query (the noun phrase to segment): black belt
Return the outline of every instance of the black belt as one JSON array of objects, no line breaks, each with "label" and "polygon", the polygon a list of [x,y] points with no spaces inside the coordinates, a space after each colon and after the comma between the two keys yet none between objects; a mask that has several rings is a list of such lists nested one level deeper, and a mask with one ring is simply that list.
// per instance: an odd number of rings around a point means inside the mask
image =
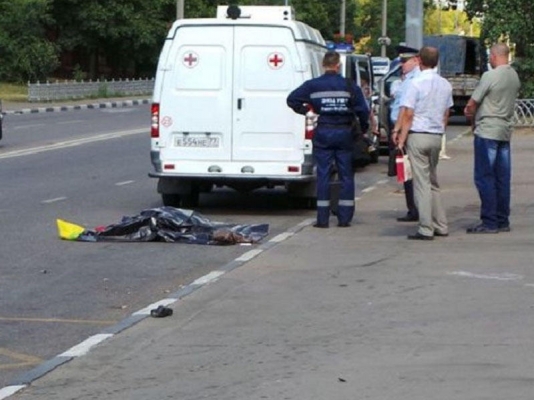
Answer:
[{"label": "black belt", "polygon": [[416,131],[411,130],[407,133],[412,134],[423,134],[438,135],[442,135],[443,133],[432,132],[428,132]]}]

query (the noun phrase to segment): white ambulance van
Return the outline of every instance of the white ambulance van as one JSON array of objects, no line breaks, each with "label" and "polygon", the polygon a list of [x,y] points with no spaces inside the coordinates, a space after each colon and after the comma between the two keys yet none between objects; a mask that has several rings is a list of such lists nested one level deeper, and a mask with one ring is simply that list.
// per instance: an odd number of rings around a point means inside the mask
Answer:
[{"label": "white ambulance van", "polygon": [[240,191],[248,191],[263,187],[284,186],[289,195],[313,204],[315,197],[315,173],[312,158],[311,138],[305,135],[305,117],[293,112],[286,104],[287,95],[304,81],[322,74],[322,59],[326,49],[325,41],[317,30],[295,20],[293,8],[286,6],[218,6],[216,19],[183,19],[175,22],[169,32],[163,47],[158,64],[153,97],[151,127],[151,160],[155,170],[148,175],[159,179],[157,188],[165,205],[187,207],[197,206],[200,192],[210,191],[214,186],[227,186]]}]

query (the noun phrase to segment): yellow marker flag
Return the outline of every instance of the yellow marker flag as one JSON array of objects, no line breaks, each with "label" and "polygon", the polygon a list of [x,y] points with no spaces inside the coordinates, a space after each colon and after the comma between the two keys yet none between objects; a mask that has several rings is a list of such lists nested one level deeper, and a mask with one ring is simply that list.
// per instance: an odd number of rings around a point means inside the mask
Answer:
[{"label": "yellow marker flag", "polygon": [[84,227],[77,225],[61,219],[56,220],[57,224],[58,232],[60,238],[66,240],[75,240],[85,231]]}]

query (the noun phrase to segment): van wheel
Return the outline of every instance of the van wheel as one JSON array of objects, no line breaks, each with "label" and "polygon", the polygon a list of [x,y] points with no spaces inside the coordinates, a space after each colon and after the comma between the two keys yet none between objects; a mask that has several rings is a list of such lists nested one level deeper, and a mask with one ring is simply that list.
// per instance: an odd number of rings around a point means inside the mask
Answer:
[{"label": "van wheel", "polygon": [[195,190],[191,193],[186,195],[182,195],[181,204],[182,207],[186,208],[190,208],[197,207],[199,204],[199,195],[200,195],[198,190]]},{"label": "van wheel", "polygon": [[180,207],[181,205],[182,200],[182,196],[178,194],[161,194],[162,200],[164,206],[175,207]]},{"label": "van wheel", "polygon": [[314,197],[291,197],[290,201],[291,203],[292,208],[303,209],[315,209],[317,205],[317,199]]}]

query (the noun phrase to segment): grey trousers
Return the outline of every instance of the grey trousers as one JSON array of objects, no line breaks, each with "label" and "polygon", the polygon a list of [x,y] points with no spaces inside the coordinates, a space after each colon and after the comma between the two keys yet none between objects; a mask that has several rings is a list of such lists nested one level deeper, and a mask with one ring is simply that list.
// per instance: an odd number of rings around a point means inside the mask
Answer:
[{"label": "grey trousers", "polygon": [[441,145],[441,135],[418,133],[410,133],[407,142],[407,153],[412,166],[413,181],[415,202],[419,212],[419,223],[418,232],[423,235],[433,236],[435,230],[442,234],[448,233],[448,226],[445,211],[442,204],[440,190],[437,178],[437,167]]}]

